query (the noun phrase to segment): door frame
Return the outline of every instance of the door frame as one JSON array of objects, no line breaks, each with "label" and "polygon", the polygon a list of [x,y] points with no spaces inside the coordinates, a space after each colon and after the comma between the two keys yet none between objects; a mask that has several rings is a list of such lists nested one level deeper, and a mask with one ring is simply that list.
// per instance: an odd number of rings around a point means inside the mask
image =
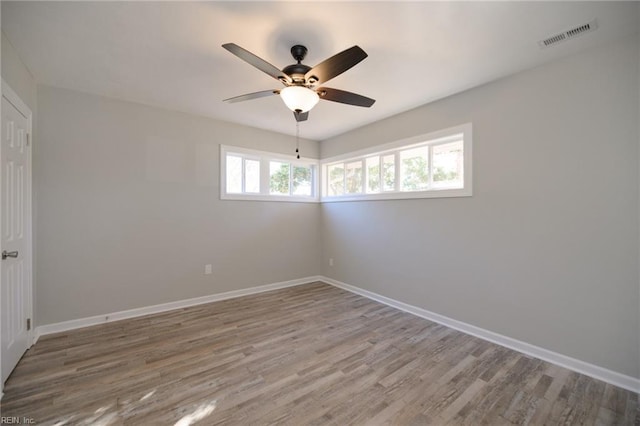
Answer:
[{"label": "door frame", "polygon": [[[27,305],[26,307],[27,317],[31,319],[31,327],[27,334],[29,347],[33,345],[36,337],[33,310],[34,295],[33,262],[33,193],[32,178],[33,174],[32,161],[33,134],[32,129],[32,125],[33,115],[31,110],[22,100],[14,90],[6,82],[2,77],[1,95],[19,111],[23,115],[27,118],[28,147],[26,155],[26,160],[28,172],[26,178],[26,187],[28,195],[25,199],[25,224],[26,226],[25,235],[26,263],[28,269],[27,296]],[[4,382],[0,383],[0,400],[3,394]],[[1,361],[2,357],[1,349],[0,351],[0,370],[2,365]],[[2,159],[2,150],[0,145],[0,162]],[[0,209],[0,224],[2,219],[2,209]],[[2,264],[0,261],[0,277],[2,273]],[[2,299],[2,293],[0,290],[0,307]],[[0,252],[2,249],[2,242],[0,238]],[[0,176],[0,185],[2,185],[2,176]]]}]

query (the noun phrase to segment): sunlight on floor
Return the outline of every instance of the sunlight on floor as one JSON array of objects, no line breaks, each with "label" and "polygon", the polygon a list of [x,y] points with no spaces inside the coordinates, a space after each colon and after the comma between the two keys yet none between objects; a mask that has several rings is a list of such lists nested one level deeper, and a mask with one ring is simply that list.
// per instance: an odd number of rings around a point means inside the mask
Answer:
[{"label": "sunlight on floor", "polygon": [[188,426],[208,416],[215,410],[217,402],[218,401],[214,400],[209,403],[200,405],[193,413],[183,416],[179,421],[174,424],[174,426]]},{"label": "sunlight on floor", "polygon": [[80,425],[102,426],[107,426],[113,423],[117,418],[118,414],[117,412],[108,412],[108,410],[115,406],[112,405],[101,407],[95,410],[93,415],[80,421],[75,414],[59,420],[52,425],[55,426]]},{"label": "sunlight on floor", "polygon": [[71,415],[63,419],[57,421],[53,426],[65,426],[71,424],[71,422],[75,417],[75,415]]},{"label": "sunlight on floor", "polygon": [[147,399],[153,395],[154,395],[156,390],[154,389],[142,397],[141,397],[139,401],[143,401]]},{"label": "sunlight on floor", "polygon": [[[75,425],[98,426],[106,426],[120,423],[124,417],[139,408],[145,406],[152,402],[151,397],[155,395],[157,389],[153,389],[140,397],[139,400],[137,397],[99,407],[95,411],[87,413],[77,413],[58,420],[52,426],[66,426]],[[215,400],[208,404],[203,404],[197,408],[194,412],[182,418],[177,424],[181,425],[189,425],[209,415],[215,409],[216,403]]]},{"label": "sunlight on floor", "polygon": [[107,426],[117,419],[118,414],[117,412],[113,412],[105,415],[96,420],[89,420],[86,425],[99,426]]},{"label": "sunlight on floor", "polygon": [[[87,425],[98,426],[106,426],[112,423],[113,420],[118,416],[117,409],[115,404],[111,404],[109,405],[100,407],[94,411],[94,415],[84,420],[81,424]],[[116,411],[109,412],[112,408]]]}]

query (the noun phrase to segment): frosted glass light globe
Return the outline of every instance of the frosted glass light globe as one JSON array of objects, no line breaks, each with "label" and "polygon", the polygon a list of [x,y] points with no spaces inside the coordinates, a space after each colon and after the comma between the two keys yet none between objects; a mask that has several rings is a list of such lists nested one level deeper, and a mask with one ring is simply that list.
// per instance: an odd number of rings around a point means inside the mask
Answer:
[{"label": "frosted glass light globe", "polygon": [[306,112],[312,109],[319,101],[319,95],[314,91],[305,87],[299,86],[290,86],[280,90],[280,95],[287,107],[295,112]]}]

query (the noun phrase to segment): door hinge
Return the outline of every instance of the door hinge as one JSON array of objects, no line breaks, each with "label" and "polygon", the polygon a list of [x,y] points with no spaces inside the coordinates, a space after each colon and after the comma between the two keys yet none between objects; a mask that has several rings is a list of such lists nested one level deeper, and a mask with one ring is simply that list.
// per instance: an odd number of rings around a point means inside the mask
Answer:
[{"label": "door hinge", "polygon": [[28,132],[26,135],[26,145],[27,147],[30,146],[30,135]]},{"label": "door hinge", "polygon": [[31,329],[31,320],[29,317],[27,320],[27,331],[30,331]]}]

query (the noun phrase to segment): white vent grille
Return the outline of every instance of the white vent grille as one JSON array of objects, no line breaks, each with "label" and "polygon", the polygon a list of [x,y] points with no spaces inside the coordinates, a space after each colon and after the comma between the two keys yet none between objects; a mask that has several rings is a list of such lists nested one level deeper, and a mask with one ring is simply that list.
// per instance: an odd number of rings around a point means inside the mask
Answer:
[{"label": "white vent grille", "polygon": [[593,31],[598,28],[596,19],[589,22],[551,36],[545,39],[538,42],[541,48],[544,48],[552,46],[566,40],[576,37],[585,33]]}]

